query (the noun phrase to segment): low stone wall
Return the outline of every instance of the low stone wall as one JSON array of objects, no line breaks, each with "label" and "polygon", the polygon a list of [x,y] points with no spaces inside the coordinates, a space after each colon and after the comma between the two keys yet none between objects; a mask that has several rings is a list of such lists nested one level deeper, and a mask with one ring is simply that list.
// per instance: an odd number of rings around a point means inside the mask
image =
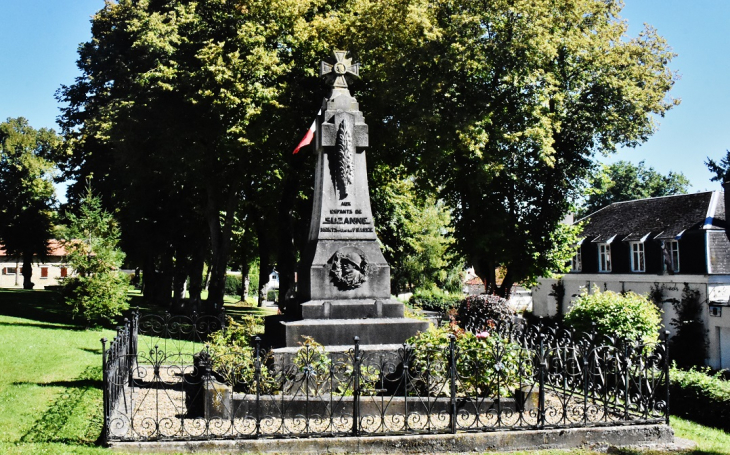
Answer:
[{"label": "low stone wall", "polygon": [[[309,396],[304,392],[294,395],[262,395],[257,399],[256,394],[233,393],[231,387],[214,380],[206,382],[203,392],[205,420],[220,419],[229,420],[237,418],[256,416],[263,418],[267,416],[289,419],[304,416],[308,418],[320,417],[326,419],[353,415],[354,397],[328,394]],[[359,398],[359,416],[405,416],[417,414],[422,415],[448,415],[451,411],[451,400],[447,397],[427,397],[373,396],[366,395]],[[538,392],[526,386],[523,391],[517,391],[516,398],[502,398],[497,400],[484,398],[459,398],[455,400],[456,413],[465,410],[472,414],[529,412],[537,408]]]},{"label": "low stone wall", "polygon": [[633,447],[666,450],[676,450],[673,431],[667,424],[650,425],[534,430],[429,435],[346,437],[291,439],[269,439],[222,441],[138,442],[111,443],[111,449],[122,452],[167,453],[222,452],[227,453],[294,453],[331,454],[434,453],[567,449],[581,448],[595,450],[605,450],[614,447]]}]

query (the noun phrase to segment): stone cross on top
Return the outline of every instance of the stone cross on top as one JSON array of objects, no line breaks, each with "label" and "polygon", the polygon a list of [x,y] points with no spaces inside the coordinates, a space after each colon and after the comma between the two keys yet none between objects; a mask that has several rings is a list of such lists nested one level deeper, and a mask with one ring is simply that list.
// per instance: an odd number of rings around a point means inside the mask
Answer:
[{"label": "stone cross on top", "polygon": [[320,67],[320,77],[324,76],[328,84],[335,89],[348,89],[348,79],[359,78],[359,63],[352,63],[352,59],[346,57],[347,51],[336,50],[333,52],[335,59],[334,64],[322,61]]}]

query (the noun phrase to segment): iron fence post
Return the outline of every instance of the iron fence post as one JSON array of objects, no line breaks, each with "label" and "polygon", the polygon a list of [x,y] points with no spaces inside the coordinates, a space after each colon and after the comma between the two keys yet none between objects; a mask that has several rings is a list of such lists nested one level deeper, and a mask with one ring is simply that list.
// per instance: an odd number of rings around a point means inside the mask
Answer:
[{"label": "iron fence post", "polygon": [[102,347],[102,361],[103,383],[103,418],[102,441],[106,444],[108,436],[107,434],[108,426],[109,411],[108,396],[108,381],[107,362],[107,358],[106,345],[107,341],[106,337],[101,339]]},{"label": "iron fence post", "polygon": [[664,346],[664,369],[666,388],[666,394],[665,417],[665,421],[668,426],[670,422],[670,376],[669,353],[669,338],[670,332],[665,330],[664,334],[664,338],[663,342]]},{"label": "iron fence post", "polygon": [[538,419],[537,424],[540,429],[544,426],[545,418],[545,367],[546,369],[545,360],[545,350],[542,329],[540,326],[540,331],[538,332],[539,354],[538,363],[539,367],[538,372],[539,389],[538,394]]},{"label": "iron fence post", "polygon": [[[212,379],[212,359],[210,355],[210,347],[206,344],[205,349],[206,355],[202,363],[203,369],[203,375],[202,379],[203,385],[203,393],[205,397],[206,390],[210,390]],[[204,416],[206,434],[210,434],[210,414],[209,405],[210,407],[207,397],[204,402],[203,410]]]},{"label": "iron fence post", "polygon": [[622,359],[622,365],[625,370],[624,373],[624,420],[629,420],[629,397],[630,375],[630,365],[628,339],[623,339],[622,342],[623,346]]},{"label": "iron fence post", "polygon": [[258,335],[255,338],[255,374],[254,379],[256,386],[256,403],[255,407],[256,429],[256,437],[258,438],[260,435],[260,406],[261,384],[261,372],[260,349],[261,339]]},{"label": "iron fence post", "polygon": [[359,344],[360,340],[358,336],[354,336],[354,342],[353,374],[353,417],[352,432],[354,436],[359,436],[359,428],[360,386],[360,363],[361,359],[360,348]]},{"label": "iron fence post", "polygon": [[404,342],[403,345],[403,375],[404,379],[403,384],[404,412],[404,428],[407,432],[408,426],[408,396],[410,376],[409,371],[409,362],[413,351],[413,347]]},{"label": "iron fence post", "polygon": [[451,388],[450,393],[450,421],[451,433],[455,434],[457,429],[456,408],[456,375],[455,352],[455,336],[453,333],[449,335],[449,345],[450,367],[450,384]]},{"label": "iron fence post", "polygon": [[593,344],[589,344],[587,352],[583,352],[583,363],[582,361],[583,369],[583,419],[585,425],[588,421],[588,396],[589,392],[588,388],[589,376],[589,362],[588,357],[591,351],[594,347]]}]

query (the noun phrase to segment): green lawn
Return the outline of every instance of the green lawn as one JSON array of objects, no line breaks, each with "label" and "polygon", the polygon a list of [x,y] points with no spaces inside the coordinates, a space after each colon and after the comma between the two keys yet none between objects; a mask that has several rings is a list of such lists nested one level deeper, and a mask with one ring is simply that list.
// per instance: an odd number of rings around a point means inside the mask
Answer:
[{"label": "green lawn", "polygon": [[50,291],[36,291],[0,290],[0,453],[92,453],[104,451],[93,446],[101,431],[101,342],[102,337],[113,338],[111,330],[89,331],[73,324],[66,309],[55,300],[56,294]]},{"label": "green lawn", "polygon": [[[115,334],[110,330],[86,330],[71,319],[68,310],[55,298],[56,294],[49,291],[0,290],[0,454],[111,454],[109,450],[95,445],[101,430],[101,337],[111,339]],[[699,442],[697,449],[690,454],[730,454],[730,434],[673,418],[672,424],[678,436]],[[226,307],[228,314],[250,313],[261,314],[272,313],[270,309],[263,310],[228,301]],[[563,454],[593,454],[586,451],[546,451],[529,453],[533,455]],[[622,450],[622,454],[635,454],[635,451]]]}]

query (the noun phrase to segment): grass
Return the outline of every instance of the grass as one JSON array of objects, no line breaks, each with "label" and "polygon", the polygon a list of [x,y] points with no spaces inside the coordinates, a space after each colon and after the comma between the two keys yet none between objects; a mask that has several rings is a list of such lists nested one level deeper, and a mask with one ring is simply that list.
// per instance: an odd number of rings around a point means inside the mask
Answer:
[{"label": "grass", "polygon": [[113,338],[111,330],[88,331],[74,324],[67,309],[56,300],[56,294],[50,291],[36,291],[0,290],[0,453],[96,453],[103,449],[93,446],[101,431],[101,417],[99,410],[101,399],[101,337]]},{"label": "grass", "polygon": [[[86,330],[71,320],[69,310],[57,300],[55,293],[47,291],[0,290],[0,454],[108,454],[114,453],[96,444],[101,431],[101,337],[113,338],[114,332],[110,330]],[[730,434],[677,418],[672,418],[672,425],[678,437],[695,440],[698,448],[686,454],[715,455],[730,454]],[[231,299],[226,302],[227,314],[270,314],[276,310],[251,307]],[[593,455],[589,450],[519,452],[515,454],[548,455]],[[642,452],[620,449],[619,453],[628,455],[637,454],[651,455],[658,452]]]}]

